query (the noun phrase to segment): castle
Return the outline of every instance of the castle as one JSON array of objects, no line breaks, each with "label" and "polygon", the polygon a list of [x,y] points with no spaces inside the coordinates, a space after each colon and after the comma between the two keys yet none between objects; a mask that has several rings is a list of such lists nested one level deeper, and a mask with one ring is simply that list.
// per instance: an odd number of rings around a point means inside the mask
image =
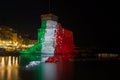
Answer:
[{"label": "castle", "polygon": [[48,60],[51,57],[60,55],[64,56],[62,55],[68,55],[76,52],[76,50],[74,48],[73,34],[72,31],[66,29],[65,30],[59,22],[58,24],[58,17],[56,15],[52,14],[45,14],[41,15],[41,28],[38,29],[38,39],[37,43],[33,46],[23,51],[20,51],[20,53],[24,55],[26,54],[30,54],[35,55],[35,54],[43,56],[48,56],[41,59],[43,62]]}]

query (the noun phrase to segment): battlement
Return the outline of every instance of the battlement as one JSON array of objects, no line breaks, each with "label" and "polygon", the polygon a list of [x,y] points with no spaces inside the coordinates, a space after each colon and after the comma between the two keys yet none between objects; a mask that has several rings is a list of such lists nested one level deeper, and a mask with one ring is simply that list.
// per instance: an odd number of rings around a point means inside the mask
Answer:
[{"label": "battlement", "polygon": [[45,14],[41,15],[41,21],[50,20],[58,21],[58,16],[55,15],[50,13],[51,14]]}]

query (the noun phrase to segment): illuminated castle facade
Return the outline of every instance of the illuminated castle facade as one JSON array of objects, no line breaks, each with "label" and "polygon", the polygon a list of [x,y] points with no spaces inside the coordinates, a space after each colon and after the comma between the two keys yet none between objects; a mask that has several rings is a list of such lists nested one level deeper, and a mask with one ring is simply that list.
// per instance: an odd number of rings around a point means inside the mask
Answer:
[{"label": "illuminated castle facade", "polygon": [[19,53],[26,54],[39,54],[42,56],[48,55],[46,56],[48,57],[42,58],[42,61],[46,61],[50,58],[49,57],[60,55],[66,55],[74,53],[77,50],[74,50],[74,46],[73,35],[72,31],[62,28],[62,25],[61,24],[56,21],[58,21],[58,17],[52,14],[43,14],[45,15],[41,15],[41,27],[42,28],[38,29],[38,41],[35,45],[28,49],[24,51],[22,51]]}]

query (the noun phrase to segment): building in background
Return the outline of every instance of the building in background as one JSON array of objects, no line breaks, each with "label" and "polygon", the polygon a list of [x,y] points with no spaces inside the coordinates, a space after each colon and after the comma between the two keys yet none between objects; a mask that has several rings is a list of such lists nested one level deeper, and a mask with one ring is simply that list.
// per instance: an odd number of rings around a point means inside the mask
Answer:
[{"label": "building in background", "polygon": [[30,45],[35,43],[35,41],[33,40],[27,39],[27,41],[25,41],[30,43],[26,44],[24,41],[26,40],[23,38],[22,37],[19,33],[14,30],[15,29],[10,28],[10,26],[6,26],[2,25],[0,27],[0,48],[6,49],[4,50],[7,51],[18,51],[22,49],[30,47]]}]

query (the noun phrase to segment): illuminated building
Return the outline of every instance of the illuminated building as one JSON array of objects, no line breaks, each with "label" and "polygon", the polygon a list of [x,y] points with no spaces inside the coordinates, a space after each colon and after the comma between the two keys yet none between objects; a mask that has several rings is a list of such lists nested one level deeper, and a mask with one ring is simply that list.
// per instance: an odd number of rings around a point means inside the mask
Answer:
[{"label": "illuminated building", "polygon": [[22,44],[22,40],[23,40],[21,36],[17,34],[17,32],[8,26],[1,25],[0,28],[0,48],[4,48],[6,52],[7,51],[13,51],[19,48]]},{"label": "illuminated building", "polygon": [[74,50],[73,34],[72,31],[62,28],[62,25],[61,24],[57,22],[58,18],[58,17],[52,14],[43,14],[45,15],[41,15],[41,28],[38,29],[38,41],[35,45],[30,48],[27,49],[23,51],[20,51],[21,55],[30,55],[28,54],[34,55],[38,55],[42,56],[41,61],[45,62],[46,61],[55,60],[55,59],[58,55],[65,56],[71,56],[69,55],[76,52],[76,50]]}]

